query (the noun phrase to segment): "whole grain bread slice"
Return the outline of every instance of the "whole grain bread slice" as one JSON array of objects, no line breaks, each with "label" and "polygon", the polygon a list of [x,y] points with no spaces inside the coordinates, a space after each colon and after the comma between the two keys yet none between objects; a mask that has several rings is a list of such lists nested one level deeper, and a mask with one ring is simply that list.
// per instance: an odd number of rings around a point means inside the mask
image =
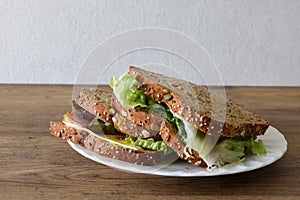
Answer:
[{"label": "whole grain bread slice", "polygon": [[158,151],[136,150],[122,147],[111,143],[95,136],[84,131],[73,128],[68,126],[62,122],[54,122],[50,121],[50,133],[55,136],[82,146],[89,150],[90,150],[102,156],[110,158],[137,164],[142,165],[154,165],[165,159],[166,157],[162,151]]},{"label": "whole grain bread slice", "polygon": [[207,165],[205,161],[199,156],[198,152],[194,151],[193,149],[189,149],[177,133],[177,131],[174,125],[165,120],[164,120],[161,125],[161,136],[166,145],[173,149],[179,156],[182,159],[187,161],[191,164],[201,167],[207,167]]},{"label": "whole grain bread slice", "polygon": [[160,130],[154,130],[148,129],[144,126],[141,126],[135,123],[130,119],[121,115],[120,113],[116,112],[112,119],[114,124],[115,129],[119,131],[120,132],[133,137],[136,138],[143,138],[147,139],[151,138],[156,141],[158,140],[161,141],[161,138],[159,134],[160,132]]},{"label": "whole grain bread slice", "polygon": [[[246,108],[244,105],[239,104],[232,100],[211,92],[207,87],[194,84],[190,82],[169,77],[132,66],[130,66],[128,74],[137,74],[136,78],[138,81],[137,87],[158,102],[164,103],[175,113],[204,133],[214,135],[225,137],[246,136],[255,136],[264,134],[266,130],[269,126],[269,122],[262,118],[262,117]],[[225,121],[221,114],[225,112]],[[212,107],[216,112],[212,113]]]},{"label": "whole grain bread slice", "polygon": [[120,104],[120,103],[114,95],[113,94],[112,102],[112,106],[116,113],[113,118],[114,125],[119,131],[132,136],[134,137],[149,138],[157,136],[159,134],[160,128],[163,118],[154,114],[152,114],[147,111],[137,108],[127,108]]},{"label": "whole grain bread slice", "polygon": [[78,105],[101,120],[108,123],[113,124],[112,120],[113,114],[116,112],[112,109],[111,105],[111,101],[113,93],[112,89],[110,88],[100,88],[102,89],[96,88],[92,88],[88,89],[86,88],[82,88],[75,99],[76,104]]}]

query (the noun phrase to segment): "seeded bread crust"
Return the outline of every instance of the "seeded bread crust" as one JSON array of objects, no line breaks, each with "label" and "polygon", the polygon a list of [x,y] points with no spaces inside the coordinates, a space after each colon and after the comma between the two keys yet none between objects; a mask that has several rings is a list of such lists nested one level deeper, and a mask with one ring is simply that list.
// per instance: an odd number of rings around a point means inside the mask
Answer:
[{"label": "seeded bread crust", "polygon": [[113,107],[117,114],[114,115],[113,121],[115,126],[119,131],[135,137],[147,138],[156,136],[159,133],[161,124],[163,119],[161,117],[150,114],[144,111],[141,111],[134,108],[126,108],[120,104],[120,103],[115,96],[113,96],[112,101],[112,107]]},{"label": "seeded bread crust", "polygon": [[56,122],[50,121],[50,127],[49,129],[51,134],[55,136],[72,142],[83,146],[85,138],[87,137],[88,133],[84,132],[80,132],[75,129],[71,127],[67,127],[63,122]]},{"label": "seeded bread crust", "polygon": [[205,161],[201,158],[197,152],[191,149],[189,150],[186,146],[182,141],[177,132],[176,128],[170,123],[166,121],[163,121],[161,127],[161,136],[166,145],[170,147],[178,154],[180,158],[185,160],[194,165],[201,167],[207,167],[207,165]]},{"label": "seeded bread crust", "polygon": [[[172,78],[159,74],[147,71],[136,67],[130,66],[128,74],[137,74],[136,79],[139,81],[138,86],[147,95],[159,102],[165,103],[170,109],[191,124],[206,134],[225,137],[246,136],[263,135],[269,126],[269,122],[265,120],[260,116],[254,113],[241,104],[238,104],[232,100],[219,96],[215,94],[211,94],[207,87],[201,86],[185,81]],[[217,112],[213,113],[215,118],[212,118],[212,107],[211,98],[214,98],[214,108],[217,108]],[[222,116],[218,115],[226,110],[225,122],[223,123]]]},{"label": "seeded bread crust", "polygon": [[103,121],[108,123],[113,124],[112,119],[114,112],[111,108],[111,101],[112,95],[113,93],[111,88],[107,88],[103,89],[94,88],[88,89],[84,88],[79,91],[79,92],[75,100],[76,104],[83,108]]},{"label": "seeded bread crust", "polygon": [[148,166],[157,164],[165,158],[163,152],[159,151],[139,151],[115,145],[92,135],[86,132],[77,130],[68,126],[62,122],[52,122],[51,120],[49,129],[51,134],[55,136],[82,146],[98,154],[106,157],[128,162],[140,165],[144,165]]}]

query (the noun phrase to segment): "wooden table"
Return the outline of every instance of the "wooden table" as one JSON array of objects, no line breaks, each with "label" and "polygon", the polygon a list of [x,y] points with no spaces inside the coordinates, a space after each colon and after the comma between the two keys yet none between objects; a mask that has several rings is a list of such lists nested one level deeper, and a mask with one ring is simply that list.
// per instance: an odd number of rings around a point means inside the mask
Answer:
[{"label": "wooden table", "polygon": [[200,199],[222,199],[226,198],[235,199],[300,199],[300,136],[300,87],[226,87],[227,95],[243,103],[269,120],[273,126],[280,130],[285,136],[288,142],[288,150],[283,158],[271,165],[254,171],[232,175],[213,177],[199,177],[189,178],[167,177],[122,172],[97,163],[86,158],[73,151],[66,142],[49,134],[48,125],[50,120],[61,120],[62,115],[71,109],[72,86],[56,85],[52,86],[44,85],[0,85],[0,137],[0,199],[145,199]]}]

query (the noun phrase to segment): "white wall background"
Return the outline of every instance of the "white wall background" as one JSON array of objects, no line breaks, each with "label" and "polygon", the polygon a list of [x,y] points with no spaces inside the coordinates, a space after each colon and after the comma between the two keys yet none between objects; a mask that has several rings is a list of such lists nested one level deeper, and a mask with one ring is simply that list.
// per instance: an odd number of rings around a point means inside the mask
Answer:
[{"label": "white wall background", "polygon": [[218,66],[221,74],[226,85],[300,85],[300,0],[223,0],[209,1],[211,0],[193,1],[186,0],[176,1],[166,0],[162,1],[118,0],[86,0],[82,1],[68,0],[0,0],[0,83],[62,83],[71,84],[75,82],[75,78],[82,62],[93,48],[100,42],[120,32],[140,27],[162,27],[177,30],[195,39],[206,48]]}]

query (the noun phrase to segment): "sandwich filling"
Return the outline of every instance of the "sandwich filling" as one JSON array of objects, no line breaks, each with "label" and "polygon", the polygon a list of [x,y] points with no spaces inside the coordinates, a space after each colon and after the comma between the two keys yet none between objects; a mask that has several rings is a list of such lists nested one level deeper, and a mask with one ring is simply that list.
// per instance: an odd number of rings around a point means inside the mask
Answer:
[{"label": "sandwich filling", "polygon": [[139,138],[134,138],[119,132],[108,122],[104,122],[91,114],[73,102],[73,106],[75,110],[71,113],[67,115],[64,115],[64,119],[63,121],[67,126],[83,131],[87,132],[100,139],[125,148],[131,149],[137,151],[162,151],[166,154],[169,154],[171,152],[169,147],[162,141],[153,141],[145,139]]},{"label": "sandwich filling", "polygon": [[136,79],[136,75],[132,74],[124,74],[118,79],[114,77],[110,80],[110,86],[113,90],[116,97],[123,106],[129,108],[139,108],[159,110],[158,113],[175,126],[176,126],[179,136],[186,146],[187,151],[193,150],[197,152],[206,163],[209,168],[220,167],[226,164],[241,162],[245,159],[246,154],[266,154],[266,150],[262,141],[255,138],[257,137],[238,137],[228,138],[222,137],[218,138],[214,136],[207,135],[183,119],[178,114],[174,113],[165,105],[157,102],[142,91],[138,89],[139,82]]}]

